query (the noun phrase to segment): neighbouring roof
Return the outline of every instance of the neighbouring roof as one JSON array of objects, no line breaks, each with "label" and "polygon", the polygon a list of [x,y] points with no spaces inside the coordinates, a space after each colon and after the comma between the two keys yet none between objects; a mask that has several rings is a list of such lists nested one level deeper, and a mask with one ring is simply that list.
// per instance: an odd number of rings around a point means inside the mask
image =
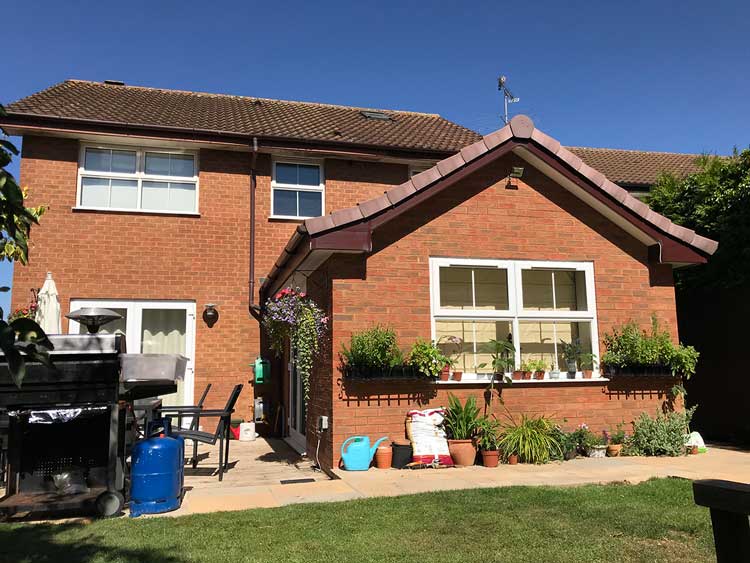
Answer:
[{"label": "neighbouring roof", "polygon": [[603,173],[611,181],[621,185],[649,187],[654,184],[661,173],[666,172],[682,177],[699,171],[699,167],[696,162],[700,155],[693,154],[600,148],[574,147],[566,148],[579,157],[587,164]]},{"label": "neighbouring roof", "polygon": [[[316,248],[330,250],[367,250],[373,228],[396,217],[392,210],[405,209],[422,195],[434,192],[478,168],[493,155],[505,154],[517,148],[525,149],[534,157],[548,163],[554,163],[559,171],[564,171],[580,186],[586,189],[617,214],[651,236],[655,235],[660,247],[665,244],[676,245],[687,250],[688,254],[678,253],[688,263],[705,261],[705,257],[717,251],[718,243],[676,224],[652,210],[644,203],[610,180],[601,172],[584,162],[581,158],[535,127],[531,119],[518,114],[503,128],[466,147],[427,170],[414,176],[406,182],[387,191],[383,195],[348,208],[335,211],[330,214],[306,220],[300,224],[274,265],[262,288],[262,292],[278,283],[282,272],[289,269],[295,258]],[[328,242],[316,244],[316,240],[329,235]],[[361,226],[366,228],[344,232]]]},{"label": "neighbouring roof", "polygon": [[[164,127],[280,139],[289,139],[451,153],[477,140],[480,135],[435,114],[388,110],[378,110],[317,103],[277,100],[231,95],[202,93],[74,80],[67,80],[8,105],[6,109],[10,117],[43,117],[63,120],[116,123],[128,126]],[[377,114],[384,114],[391,119],[385,119]]]}]

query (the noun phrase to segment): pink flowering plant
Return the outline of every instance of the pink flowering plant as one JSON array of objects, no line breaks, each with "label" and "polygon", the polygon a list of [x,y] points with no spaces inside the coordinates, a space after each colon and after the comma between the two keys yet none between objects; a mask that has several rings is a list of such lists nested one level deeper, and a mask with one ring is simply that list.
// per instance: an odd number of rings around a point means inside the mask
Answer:
[{"label": "pink flowering plant", "polygon": [[268,335],[271,348],[279,357],[283,352],[285,344],[289,341],[291,356],[303,383],[305,401],[309,400],[309,378],[312,371],[314,358],[318,355],[328,331],[328,318],[316,303],[298,288],[286,287],[266,301],[262,321],[262,325]]}]

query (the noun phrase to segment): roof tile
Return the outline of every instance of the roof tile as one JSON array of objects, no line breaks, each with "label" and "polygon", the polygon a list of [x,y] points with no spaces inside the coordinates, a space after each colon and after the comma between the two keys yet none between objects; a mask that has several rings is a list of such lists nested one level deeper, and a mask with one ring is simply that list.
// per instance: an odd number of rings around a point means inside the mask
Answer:
[{"label": "roof tile", "polygon": [[359,206],[363,216],[368,217],[380,212],[391,207],[391,202],[385,194],[373,199],[360,203]]},{"label": "roof tile", "polygon": [[458,152],[452,156],[445,159],[437,163],[437,167],[441,174],[445,176],[460,168],[465,165],[465,161],[460,152]]},{"label": "roof tile", "polygon": [[462,149],[461,153],[466,163],[470,162],[489,151],[483,139]]},{"label": "roof tile", "polygon": [[399,202],[408,197],[416,192],[415,186],[413,184],[412,179],[387,191],[385,195],[392,205],[395,205]]},{"label": "roof tile", "polygon": [[522,115],[515,115],[510,121],[510,126],[514,137],[521,139],[526,139],[530,138],[534,130],[534,123],[528,116]]},{"label": "roof tile", "polygon": [[437,167],[432,167],[412,177],[411,182],[416,190],[418,191],[440,179],[442,176]]}]

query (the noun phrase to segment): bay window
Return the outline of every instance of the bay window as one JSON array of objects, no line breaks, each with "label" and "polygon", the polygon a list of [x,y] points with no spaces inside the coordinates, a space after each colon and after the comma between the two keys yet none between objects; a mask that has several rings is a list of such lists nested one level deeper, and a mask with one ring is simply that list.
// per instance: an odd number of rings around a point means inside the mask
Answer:
[{"label": "bay window", "polygon": [[[562,342],[579,341],[583,353],[599,354],[595,309],[593,264],[588,262],[511,261],[475,259],[430,258],[431,273],[433,336],[445,353],[453,355],[456,360],[455,369],[463,371],[465,380],[488,377],[492,370],[490,341],[506,339],[513,342],[516,351],[514,360],[516,369],[531,362],[544,362],[548,376],[552,370],[568,371],[562,352]],[[460,337],[461,344],[450,343],[449,337]]]},{"label": "bay window", "polygon": [[147,148],[84,146],[81,152],[77,206],[81,208],[132,211],[179,213],[197,213],[198,197],[198,178],[197,155],[193,153]]}]

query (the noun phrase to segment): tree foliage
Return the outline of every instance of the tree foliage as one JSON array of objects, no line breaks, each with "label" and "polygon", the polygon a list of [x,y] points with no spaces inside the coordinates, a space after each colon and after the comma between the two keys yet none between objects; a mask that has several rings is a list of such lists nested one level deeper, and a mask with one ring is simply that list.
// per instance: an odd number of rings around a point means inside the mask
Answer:
[{"label": "tree foliage", "polygon": [[[28,208],[24,206],[25,192],[20,187],[13,176],[6,168],[19,151],[9,140],[4,129],[0,127],[0,259],[27,263],[31,228],[45,211],[45,207]],[[1,319],[5,316],[0,308],[0,348],[8,365],[8,370],[16,385],[20,387],[26,373],[26,360],[39,362],[51,368],[48,352],[53,346],[40,326],[31,318],[17,318],[9,323]],[[7,115],[4,108],[0,104],[0,117]],[[9,287],[1,287],[0,291],[5,292],[9,291]]]},{"label": "tree foliage", "polygon": [[697,287],[731,287],[746,283],[750,280],[750,148],[739,152],[735,150],[731,157],[702,156],[698,161],[701,170],[682,179],[666,174],[661,176],[653,187],[647,201],[653,210],[666,216],[676,223],[719,242],[719,248],[706,264],[679,272],[677,280],[679,285],[686,289]]}]

